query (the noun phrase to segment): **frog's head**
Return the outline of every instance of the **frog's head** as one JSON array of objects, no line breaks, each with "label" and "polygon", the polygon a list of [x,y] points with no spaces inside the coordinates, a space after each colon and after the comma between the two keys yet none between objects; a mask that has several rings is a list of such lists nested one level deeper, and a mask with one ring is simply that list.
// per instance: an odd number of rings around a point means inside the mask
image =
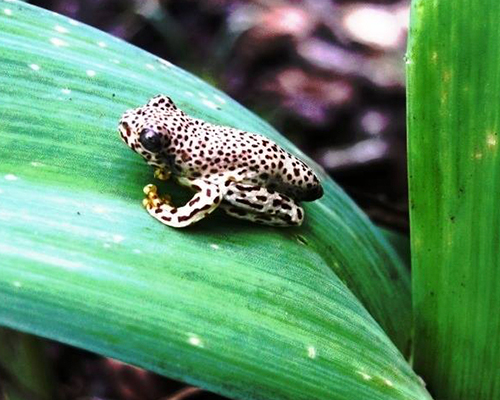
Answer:
[{"label": "frog's head", "polygon": [[168,128],[168,120],[181,112],[169,97],[162,95],[158,95],[152,99],[144,106],[126,111],[121,118],[118,128],[122,139],[131,149],[143,156],[150,165],[163,168],[167,166],[167,150],[171,141],[170,139],[171,133]]}]

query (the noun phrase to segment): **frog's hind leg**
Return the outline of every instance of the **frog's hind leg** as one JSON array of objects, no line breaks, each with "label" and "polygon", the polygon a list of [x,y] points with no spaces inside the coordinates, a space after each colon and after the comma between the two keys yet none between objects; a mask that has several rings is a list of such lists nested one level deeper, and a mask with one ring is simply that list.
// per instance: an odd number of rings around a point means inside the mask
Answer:
[{"label": "frog's hind leg", "polygon": [[187,186],[197,191],[197,192],[188,203],[180,207],[175,207],[170,201],[169,196],[161,197],[158,195],[156,186],[152,185],[147,185],[144,189],[146,197],[142,202],[150,215],[159,221],[166,225],[177,228],[185,227],[194,223],[202,219],[213,211],[219,206],[221,199],[221,194],[218,186],[199,179],[195,180],[189,180],[185,178],[177,179],[182,185]]},{"label": "frog's hind leg", "polygon": [[286,196],[274,191],[263,187],[239,183],[230,183],[225,189],[224,201],[220,207],[228,214],[236,218],[245,219],[262,224],[276,226],[299,226],[302,224],[304,215],[303,209],[293,200]]}]

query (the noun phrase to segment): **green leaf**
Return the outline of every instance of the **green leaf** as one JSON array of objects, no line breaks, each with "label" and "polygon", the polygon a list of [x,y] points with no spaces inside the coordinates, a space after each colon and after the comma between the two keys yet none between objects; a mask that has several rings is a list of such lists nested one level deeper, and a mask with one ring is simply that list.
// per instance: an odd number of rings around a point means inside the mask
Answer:
[{"label": "green leaf", "polygon": [[413,287],[415,318],[415,363],[417,370],[429,384],[431,391],[440,399],[500,399],[500,343],[498,339],[500,332],[499,258],[500,200],[499,124],[500,120],[500,39],[498,25],[500,18],[500,1],[430,1],[418,0],[413,2],[407,66],[408,78],[408,107]]},{"label": "green leaf", "polygon": [[[152,170],[119,140],[115,125],[126,108],[138,106],[157,93],[169,94],[187,114],[267,135],[297,154],[301,154],[263,121],[194,76],[110,36],[62,17],[15,1],[0,2],[0,189],[0,324],[61,341],[136,364],[235,398],[252,399],[428,399],[428,394],[385,333],[333,271],[340,276],[402,349],[408,344],[410,315],[407,271],[380,233],[331,180],[321,173],[326,192],[324,198],[306,206],[306,224],[298,229],[276,229],[234,220],[217,212],[189,229],[175,230],[157,223],[141,208],[142,187],[152,180]],[[176,186],[161,189],[177,195]]]}]

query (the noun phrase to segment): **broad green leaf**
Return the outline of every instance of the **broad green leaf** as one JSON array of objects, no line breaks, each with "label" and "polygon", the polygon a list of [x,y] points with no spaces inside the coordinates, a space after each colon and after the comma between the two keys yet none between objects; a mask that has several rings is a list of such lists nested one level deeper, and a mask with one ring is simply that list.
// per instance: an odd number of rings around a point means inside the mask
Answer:
[{"label": "broad green leaf", "polygon": [[446,1],[417,0],[413,3],[407,64],[408,88],[409,159],[412,235],[412,262],[415,321],[415,366],[438,399],[500,399],[500,316],[499,273],[500,191],[499,127],[500,117],[500,36],[498,26],[500,18],[500,2],[493,0],[472,2],[464,0]]},{"label": "broad green leaf", "polygon": [[[297,154],[297,150],[260,119],[197,78],[149,54],[75,21],[14,1],[0,1],[0,249],[0,324],[54,339],[117,358],[240,399],[427,399],[428,394],[394,345],[362,305],[361,301],[401,348],[407,345],[410,330],[408,275],[397,256],[381,235],[333,182],[321,173],[327,193],[322,200],[306,205],[307,222],[299,229],[276,229],[238,221],[217,213],[186,230],[171,229],[156,222],[141,208],[142,186],[152,181],[152,170],[120,141],[115,127],[121,114],[158,93],[168,94],[190,115],[268,135]],[[179,189],[168,185],[162,189],[177,196]],[[346,288],[344,281],[361,302]]]}]

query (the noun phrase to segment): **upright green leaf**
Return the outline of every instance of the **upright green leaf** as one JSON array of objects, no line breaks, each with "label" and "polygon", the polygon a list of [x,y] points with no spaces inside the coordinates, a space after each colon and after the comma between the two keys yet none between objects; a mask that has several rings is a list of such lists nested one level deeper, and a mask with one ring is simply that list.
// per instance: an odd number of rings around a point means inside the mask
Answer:
[{"label": "upright green leaf", "polygon": [[[187,113],[212,121],[266,134],[297,154],[295,149],[264,122],[204,82],[162,60],[100,32],[57,15],[12,0],[0,2],[0,310],[0,324],[58,340],[115,357],[235,398],[256,399],[427,399],[428,394],[389,338],[333,271],[339,274],[401,348],[407,344],[410,330],[408,276],[402,264],[378,231],[331,180],[321,173],[326,192],[324,199],[306,206],[306,224],[298,229],[276,229],[238,221],[217,213],[189,229],[173,230],[154,221],[141,207],[142,187],[152,180],[152,170],[119,140],[115,125],[126,108],[138,106],[157,93],[169,94]],[[178,195],[177,187],[168,185],[168,192]]]},{"label": "upright green leaf", "polygon": [[413,286],[415,321],[415,365],[438,399],[500,399],[500,292],[498,288],[500,281],[500,163],[499,154],[500,90],[500,3],[496,0],[471,1],[465,0],[443,1],[415,0],[413,4],[407,65],[408,79],[408,108]]}]

